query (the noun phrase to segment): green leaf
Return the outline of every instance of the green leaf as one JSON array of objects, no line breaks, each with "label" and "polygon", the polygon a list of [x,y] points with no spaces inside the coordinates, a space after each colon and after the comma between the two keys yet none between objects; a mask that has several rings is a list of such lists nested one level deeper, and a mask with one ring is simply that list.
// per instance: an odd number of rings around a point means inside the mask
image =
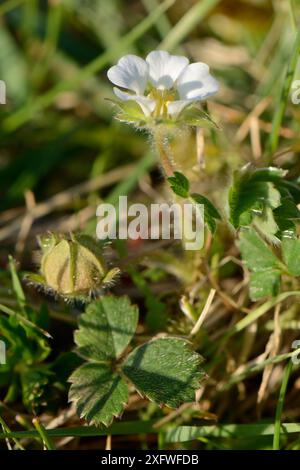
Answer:
[{"label": "green leaf", "polygon": [[163,404],[175,408],[186,402],[192,402],[195,398],[195,392],[200,386],[200,382],[203,378],[205,374],[203,370],[200,366],[202,360],[201,356],[189,349],[187,341],[182,339],[169,337],[165,338],[155,339],[143,345],[136,348],[127,358],[122,367],[123,372],[133,383],[139,392],[158,404]]},{"label": "green leaf", "polygon": [[242,258],[250,271],[250,298],[254,301],[268,295],[275,295],[279,292],[281,270],[283,266],[279,260],[268,246],[255,231],[253,228],[243,229],[240,235],[240,239],[238,243],[242,256]]},{"label": "green leaf", "polygon": [[179,118],[177,122],[190,126],[206,128],[218,128],[218,125],[213,121],[209,115],[202,110],[197,107],[193,106],[194,107],[189,107],[185,108],[183,112],[181,112]]},{"label": "green leaf", "polygon": [[119,121],[128,123],[133,124],[138,124],[142,125],[145,121],[146,117],[139,105],[134,101],[120,101],[112,99],[106,99],[112,103],[119,109],[115,117]]},{"label": "green leaf", "polygon": [[265,242],[261,238],[254,229],[250,228],[243,230],[240,235],[240,239],[238,243],[242,256],[243,260],[249,269],[255,272],[263,271],[267,269],[278,268],[280,264],[279,260]]},{"label": "green leaf", "polygon": [[275,209],[276,208],[280,206],[281,202],[281,196],[280,192],[276,189],[273,183],[268,182],[266,183],[267,191],[268,203],[270,207]]},{"label": "green leaf", "polygon": [[264,235],[267,240],[275,244],[281,241],[274,235],[278,232],[279,228],[275,221],[273,212],[271,207],[266,207],[263,211],[261,215],[257,215],[253,217],[253,226],[258,229],[259,232]]},{"label": "green leaf", "polygon": [[92,363],[86,363],[74,371],[69,380],[72,384],[69,393],[69,400],[75,403],[77,412],[80,417],[86,419],[89,423],[97,425],[103,424],[108,427],[114,418],[119,416],[123,411],[124,407],[128,400],[128,389],[127,385],[121,376],[112,372],[112,371],[106,364]]},{"label": "green leaf", "polygon": [[208,226],[211,232],[214,233],[216,229],[216,224],[215,219],[219,220],[222,218],[221,217],[218,211],[208,198],[202,195],[195,193],[191,195],[192,200],[198,204],[202,204],[204,207],[204,220],[205,222]]},{"label": "green leaf", "polygon": [[220,214],[213,204],[212,205],[211,201],[204,196],[199,194],[194,193],[191,196],[194,201],[205,206],[207,210],[213,218],[217,219],[221,219],[221,215]]},{"label": "green leaf", "polygon": [[252,181],[267,181],[277,183],[275,182],[280,182],[282,178],[286,175],[287,171],[283,169],[271,166],[267,168],[258,168],[256,169],[247,165],[247,166],[243,168],[244,171],[248,171],[252,172],[251,177]]},{"label": "green leaf", "polygon": [[24,369],[21,375],[22,399],[25,406],[32,411],[38,411],[41,405],[45,404],[44,393],[45,395],[45,389],[49,382],[52,373],[49,369],[48,365],[36,365]]},{"label": "green leaf", "polygon": [[252,211],[260,211],[267,206],[274,208],[280,206],[280,193],[274,183],[279,183],[285,172],[276,168],[254,169],[250,166],[246,166],[239,171],[235,171],[233,183],[229,193],[230,221],[237,228],[241,226],[246,213],[251,222],[252,216]]},{"label": "green leaf", "polygon": [[300,218],[300,212],[294,200],[290,196],[286,196],[281,198],[281,205],[273,211],[275,221],[279,228],[280,232],[284,232],[288,230],[296,232],[295,222],[297,222]]},{"label": "green leaf", "polygon": [[175,171],[173,176],[168,178],[171,188],[175,194],[183,198],[187,198],[189,194],[189,187],[190,187],[188,179],[181,173],[177,171]]},{"label": "green leaf", "polygon": [[290,274],[294,276],[300,276],[300,239],[296,238],[293,238],[289,236],[284,236],[282,242],[282,253],[283,259],[287,267]]},{"label": "green leaf", "polygon": [[272,269],[266,270],[265,271],[255,272],[250,273],[250,298],[254,301],[258,300],[263,297],[270,295],[274,296],[278,294],[280,285],[280,274],[281,274],[279,270]]},{"label": "green leaf", "polygon": [[81,317],[79,324],[79,329],[75,334],[75,342],[78,347],[77,351],[83,358],[100,362],[111,361],[118,358],[128,345],[132,338],[136,329],[138,320],[138,310],[136,306],[132,305],[127,297],[122,297],[118,298],[111,296],[105,296],[100,299],[92,303],[87,307],[86,311]]},{"label": "green leaf", "polygon": [[[194,193],[190,197],[194,203],[204,205],[204,217],[205,221],[209,228],[212,233],[214,233],[216,228],[216,224],[215,219],[222,219],[219,213],[211,201],[204,196],[199,194]],[[175,194],[183,198],[189,198],[189,193],[190,185],[188,179],[181,173],[176,171],[173,176],[168,178],[171,188]]]},{"label": "green leaf", "polygon": [[233,184],[229,193],[230,219],[231,223],[237,228],[241,226],[247,226],[255,224],[268,240],[277,243],[285,230],[296,230],[295,222],[300,219],[300,212],[297,207],[299,200],[299,186],[295,183],[284,179],[287,171],[273,167],[258,169],[248,166],[239,171],[235,172]]}]

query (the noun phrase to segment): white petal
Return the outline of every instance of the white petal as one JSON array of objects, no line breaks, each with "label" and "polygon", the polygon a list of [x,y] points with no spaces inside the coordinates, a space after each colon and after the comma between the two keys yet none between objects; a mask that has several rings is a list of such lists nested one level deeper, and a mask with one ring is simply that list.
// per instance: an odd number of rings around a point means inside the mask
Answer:
[{"label": "white petal", "polygon": [[175,118],[180,114],[183,109],[194,102],[194,100],[176,100],[178,101],[173,101],[168,103],[168,112],[171,117]]},{"label": "white petal", "polygon": [[146,62],[138,56],[132,55],[126,55],[119,60],[118,64],[112,67],[108,70],[107,75],[110,81],[116,85],[133,91],[138,94],[143,94],[148,80],[148,66]]},{"label": "white petal", "polygon": [[194,63],[187,66],[179,77],[177,81],[177,89],[179,93],[180,98],[184,100],[188,99],[197,101],[198,100],[203,100],[217,92],[219,88],[218,83],[210,74],[208,65],[204,63],[198,62],[200,63]]},{"label": "white petal", "polygon": [[189,61],[186,57],[182,56],[177,56],[171,55],[165,51],[153,51],[146,56],[146,61],[149,65],[149,74],[150,80],[153,86],[158,89],[169,89],[173,87],[175,82],[184,69],[188,65]]},{"label": "white petal", "polygon": [[144,96],[126,93],[115,87],[113,89],[115,94],[119,99],[123,101],[127,101],[132,100],[137,102],[141,108],[145,116],[150,116],[150,114],[154,111],[156,104],[157,103],[153,100]]}]

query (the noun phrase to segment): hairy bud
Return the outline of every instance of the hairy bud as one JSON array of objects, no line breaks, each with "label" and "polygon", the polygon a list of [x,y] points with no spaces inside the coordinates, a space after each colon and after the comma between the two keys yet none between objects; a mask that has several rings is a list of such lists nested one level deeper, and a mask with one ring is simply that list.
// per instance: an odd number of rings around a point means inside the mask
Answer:
[{"label": "hairy bud", "polygon": [[30,276],[29,279],[37,282],[47,288],[64,297],[68,297],[85,296],[99,289],[108,285],[119,272],[119,268],[108,269],[102,254],[102,250],[98,243],[91,237],[86,235],[71,235],[70,239],[53,234],[38,238],[42,253],[40,272],[40,276]]}]

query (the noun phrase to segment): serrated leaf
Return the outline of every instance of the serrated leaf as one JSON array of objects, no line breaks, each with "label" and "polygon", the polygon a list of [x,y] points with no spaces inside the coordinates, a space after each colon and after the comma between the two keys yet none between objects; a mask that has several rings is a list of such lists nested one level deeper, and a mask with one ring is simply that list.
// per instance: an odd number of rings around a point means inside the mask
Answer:
[{"label": "serrated leaf", "polygon": [[300,239],[287,236],[284,236],[282,242],[282,253],[283,259],[287,267],[290,274],[294,276],[300,276]]},{"label": "serrated leaf", "polygon": [[201,379],[206,375],[200,366],[202,359],[200,355],[190,350],[187,341],[177,338],[158,338],[138,347],[128,356],[122,367],[123,372],[132,382],[140,393],[159,405],[163,404],[173,408],[179,407],[182,403],[195,401],[195,391],[199,388]]},{"label": "serrated leaf", "polygon": [[128,400],[128,388],[126,382],[117,374],[113,373],[111,369],[106,365],[92,362],[83,365],[74,371],[69,380],[72,384],[69,393],[69,400],[75,403],[76,407],[77,413],[81,418],[85,418],[89,423],[97,425],[103,424],[109,426],[114,417],[118,417],[123,411],[124,407]]},{"label": "serrated leaf", "polygon": [[177,171],[175,171],[173,176],[169,177],[168,180],[170,184],[171,188],[175,194],[183,198],[187,198],[189,194],[189,187],[190,187],[188,179],[181,173]]},{"label": "serrated leaf", "polygon": [[280,274],[281,274],[279,270],[271,269],[257,272],[250,273],[250,297],[252,301],[256,301],[263,297],[271,295],[274,296],[278,294],[280,285]]},{"label": "serrated leaf", "polygon": [[[284,179],[288,171],[273,167],[258,169],[254,169],[248,165],[241,170],[235,173],[234,181],[229,193],[230,219],[231,223],[237,228],[243,226],[248,226],[255,222],[256,226],[261,224],[260,230],[271,241],[277,243],[285,230],[296,230],[295,224],[300,217],[300,213],[297,207],[300,196],[300,189],[296,183]],[[263,218],[268,211],[267,221]]]},{"label": "serrated leaf", "polygon": [[282,265],[280,261],[261,237],[257,234],[253,228],[249,228],[242,231],[240,235],[240,239],[238,243],[242,256],[243,260],[250,271],[250,298],[254,301],[259,299],[268,295],[277,295],[279,288]]},{"label": "serrated leaf", "polygon": [[262,168],[254,169],[249,166],[243,168],[243,170],[252,172],[251,176],[252,180],[256,181],[260,181],[279,182],[287,173],[287,171],[283,169],[275,167]]},{"label": "serrated leaf", "polygon": [[220,214],[216,208],[209,199],[202,195],[194,193],[191,196],[195,202],[200,203],[198,204],[203,204],[206,208],[210,215],[216,219],[221,219],[221,215]]},{"label": "serrated leaf", "polygon": [[267,269],[279,268],[280,264],[279,260],[268,246],[256,232],[253,228],[249,228],[243,230],[240,235],[240,239],[238,243],[242,256],[243,260],[249,269],[255,272],[263,271]]},{"label": "serrated leaf", "polygon": [[190,195],[194,202],[198,204],[202,204],[204,207],[204,220],[205,222],[208,226],[211,233],[214,233],[216,229],[216,224],[215,219],[219,220],[222,218],[221,217],[218,211],[208,198],[202,195],[194,193],[194,194]]},{"label": "serrated leaf", "polygon": [[251,167],[247,166],[236,172],[235,171],[233,184],[229,193],[230,219],[231,223],[237,228],[242,225],[243,219],[247,216],[251,223],[252,217],[252,211],[262,211],[266,206],[274,208],[280,207],[281,199],[281,194],[276,185],[280,183],[285,173],[284,171],[273,167],[262,169],[254,169]]},{"label": "serrated leaf", "polygon": [[85,313],[81,317],[79,324],[79,329],[75,334],[75,342],[78,347],[77,353],[86,359],[102,362],[114,360],[119,357],[128,345],[134,334],[137,326],[138,318],[138,310],[136,306],[132,305],[129,299],[126,297],[105,296],[100,299],[91,303],[87,308]]}]

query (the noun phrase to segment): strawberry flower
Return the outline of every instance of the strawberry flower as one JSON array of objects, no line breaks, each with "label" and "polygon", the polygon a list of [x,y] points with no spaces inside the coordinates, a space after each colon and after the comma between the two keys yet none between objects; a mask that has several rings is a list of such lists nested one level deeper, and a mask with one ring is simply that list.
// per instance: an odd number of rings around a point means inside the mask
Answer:
[{"label": "strawberry flower", "polygon": [[218,92],[218,82],[210,75],[208,65],[201,62],[189,64],[189,60],[185,57],[172,55],[165,51],[151,51],[145,60],[135,55],[126,55],[121,58],[118,63],[109,69],[107,74],[110,81],[115,85],[114,92],[118,99],[122,101],[135,101],[140,107],[146,117],[176,119],[187,106],[206,99]]}]

